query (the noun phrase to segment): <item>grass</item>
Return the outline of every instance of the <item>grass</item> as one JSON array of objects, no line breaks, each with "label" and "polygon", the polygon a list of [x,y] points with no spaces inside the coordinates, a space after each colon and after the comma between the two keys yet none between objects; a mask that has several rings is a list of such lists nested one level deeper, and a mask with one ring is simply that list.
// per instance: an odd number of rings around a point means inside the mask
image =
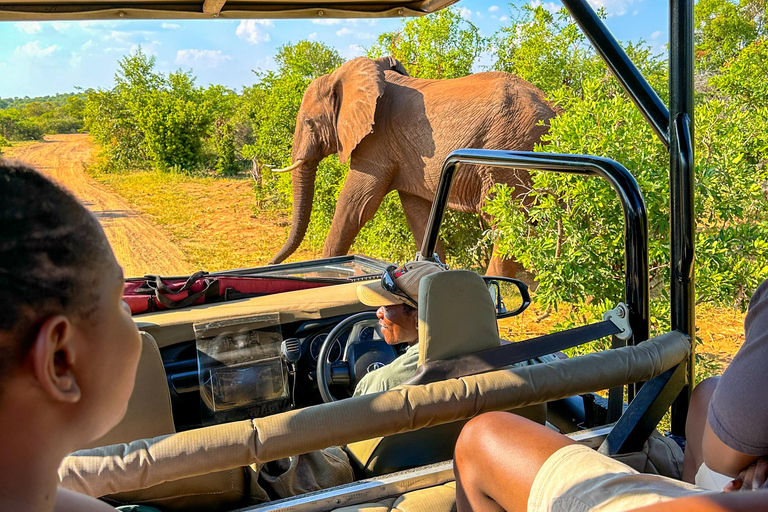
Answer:
[{"label": "grass", "polygon": [[[99,173],[91,169],[90,174],[97,180],[124,198],[139,212],[150,217],[170,235],[191,262],[190,272],[203,269],[212,271],[265,265],[285,241],[290,220],[289,212],[262,209],[257,206],[250,178],[224,178],[186,175],[178,173],[142,172],[111,174]],[[291,259],[300,260],[319,257],[318,253],[301,246]]]}]

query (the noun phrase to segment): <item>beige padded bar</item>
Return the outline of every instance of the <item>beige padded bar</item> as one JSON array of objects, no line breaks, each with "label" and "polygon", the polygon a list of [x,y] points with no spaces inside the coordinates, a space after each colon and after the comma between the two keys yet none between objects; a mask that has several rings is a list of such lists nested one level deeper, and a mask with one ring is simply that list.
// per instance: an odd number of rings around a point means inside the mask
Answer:
[{"label": "beige padded bar", "polygon": [[419,386],[404,386],[382,393],[357,397],[266,417],[204,428],[123,444],[76,452],[64,460],[59,472],[64,487],[95,496],[141,489],[167,481],[264,462],[328,447],[417,429],[471,417],[482,412],[511,409],[650,379],[659,375],[685,359],[691,347],[686,335],[674,332],[631,346],[549,363],[493,372]]}]

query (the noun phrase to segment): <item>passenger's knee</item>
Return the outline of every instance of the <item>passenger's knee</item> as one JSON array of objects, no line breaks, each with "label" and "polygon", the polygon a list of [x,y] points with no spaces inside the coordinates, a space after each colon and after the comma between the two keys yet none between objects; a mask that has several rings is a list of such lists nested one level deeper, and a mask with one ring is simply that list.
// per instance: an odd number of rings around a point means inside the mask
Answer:
[{"label": "passenger's knee", "polygon": [[455,451],[455,459],[459,464],[468,459],[474,459],[479,455],[481,455],[486,446],[489,438],[498,434],[499,423],[507,423],[512,415],[508,413],[496,412],[488,412],[480,415],[472,419],[463,427],[456,444]]}]

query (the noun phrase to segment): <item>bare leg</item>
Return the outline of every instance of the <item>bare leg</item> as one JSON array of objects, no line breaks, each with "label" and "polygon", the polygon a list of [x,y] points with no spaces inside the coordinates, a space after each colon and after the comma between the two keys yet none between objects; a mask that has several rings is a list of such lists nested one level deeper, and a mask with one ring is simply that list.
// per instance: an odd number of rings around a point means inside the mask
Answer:
[{"label": "bare leg", "polygon": [[690,483],[694,483],[695,476],[704,459],[702,448],[703,435],[706,422],[709,403],[720,377],[712,377],[701,382],[692,392],[686,423],[686,444],[683,465],[683,480]]},{"label": "bare leg", "polygon": [[574,442],[543,426],[521,417],[508,413],[493,412],[481,415],[467,423],[462,431],[456,446],[454,465],[457,488],[457,511],[526,511],[531,488],[537,473],[546,460],[557,450]]},{"label": "bare leg", "polygon": [[485,275],[503,277],[516,277],[518,266],[517,262],[513,259],[501,259],[498,255],[496,247],[494,246],[492,257]]},{"label": "bare leg", "polygon": [[350,169],[348,176],[339,196],[330,229],[323,248],[323,257],[337,256],[347,254],[355,238],[365,224],[374,216],[387,192],[387,183],[382,183],[381,179],[369,174]]}]

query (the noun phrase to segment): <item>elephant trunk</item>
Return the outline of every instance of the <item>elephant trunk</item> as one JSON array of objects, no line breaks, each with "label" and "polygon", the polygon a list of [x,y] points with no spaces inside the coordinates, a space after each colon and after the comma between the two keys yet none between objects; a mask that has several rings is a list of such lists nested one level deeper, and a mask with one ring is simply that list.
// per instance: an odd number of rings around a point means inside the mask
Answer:
[{"label": "elephant trunk", "polygon": [[292,169],[292,187],[293,205],[292,222],[288,239],[276,255],[270,260],[269,264],[281,263],[286,259],[298,248],[306,233],[310,218],[315,187],[315,180],[318,162],[303,160],[298,167]]}]

